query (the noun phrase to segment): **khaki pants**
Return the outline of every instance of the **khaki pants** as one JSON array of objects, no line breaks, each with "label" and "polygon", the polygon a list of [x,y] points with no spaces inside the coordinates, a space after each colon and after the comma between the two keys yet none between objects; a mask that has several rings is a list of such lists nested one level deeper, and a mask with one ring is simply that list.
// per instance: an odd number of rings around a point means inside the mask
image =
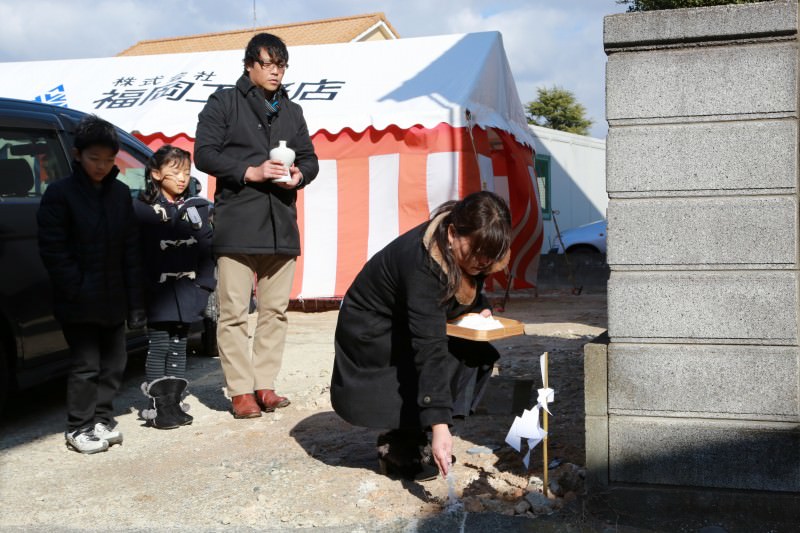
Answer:
[{"label": "khaki pants", "polygon": [[[274,383],[281,366],[288,320],[286,315],[297,259],[292,256],[232,254],[217,257],[219,311],[217,338],[220,358],[229,396],[235,396],[263,389],[275,389]],[[257,305],[258,317],[253,340],[252,355],[248,349],[248,316],[254,277],[257,281]]]}]

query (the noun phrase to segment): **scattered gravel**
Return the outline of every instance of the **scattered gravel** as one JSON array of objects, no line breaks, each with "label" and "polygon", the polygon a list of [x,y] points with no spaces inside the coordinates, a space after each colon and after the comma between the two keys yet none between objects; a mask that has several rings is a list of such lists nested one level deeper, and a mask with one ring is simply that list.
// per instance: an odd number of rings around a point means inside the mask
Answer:
[{"label": "scattered gravel", "polygon": [[[605,329],[605,295],[555,296],[512,296],[503,315],[535,325],[536,336],[520,336],[498,342],[502,356],[479,414],[454,427],[456,464],[453,473],[453,492],[463,515],[459,520],[443,515],[448,499],[448,484],[442,479],[413,484],[378,475],[374,445],[378,432],[345,424],[331,409],[329,395],[336,311],[290,314],[289,334],[278,390],[292,399],[291,406],[253,420],[234,420],[229,413],[218,359],[195,356],[188,359],[189,397],[194,424],[172,430],[146,428],[137,413],[146,403],[138,387],[143,379],[143,355],[133,356],[117,405],[116,417],[125,441],[106,452],[88,456],[69,451],[64,444],[64,380],[19,395],[0,427],[0,530],[9,531],[277,531],[312,528],[328,531],[422,531],[430,519],[467,523],[466,514],[485,513],[582,524],[587,520],[576,503],[583,490],[583,390],[582,345]],[[540,448],[534,451],[530,473],[525,471],[520,454],[503,443],[513,417],[511,397],[516,382],[530,380],[533,403],[540,383],[538,357],[545,349],[551,353],[550,386],[556,390],[548,456],[564,461],[548,474],[553,481],[549,497],[544,497]]]}]

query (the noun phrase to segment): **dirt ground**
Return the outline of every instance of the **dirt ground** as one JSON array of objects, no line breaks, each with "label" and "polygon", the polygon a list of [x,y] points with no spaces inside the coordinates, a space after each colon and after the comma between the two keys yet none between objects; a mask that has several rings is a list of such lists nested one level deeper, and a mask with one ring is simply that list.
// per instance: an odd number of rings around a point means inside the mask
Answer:
[{"label": "dirt ground", "polygon": [[[391,479],[378,473],[374,447],[378,431],[349,426],[331,410],[329,392],[336,311],[291,312],[289,334],[278,390],[292,399],[291,406],[257,419],[236,420],[230,415],[218,358],[194,357],[188,360],[193,425],[165,431],[145,427],[138,414],[145,403],[138,386],[143,380],[143,355],[132,356],[122,392],[116,402],[116,419],[125,437],[124,444],[90,457],[67,450],[64,443],[64,380],[25,393],[12,402],[0,428],[0,531],[169,531],[280,531],[309,528],[326,531],[370,531],[481,530],[465,528],[467,516],[513,517],[521,532],[559,523],[559,531],[622,531],[609,521],[586,514],[581,500],[583,456],[583,345],[607,329],[605,293],[572,295],[567,291],[549,291],[537,295],[524,291],[512,293],[501,315],[527,323],[526,334],[496,342],[502,355],[478,414],[454,426],[456,463],[452,478],[416,483]],[[556,394],[549,423],[549,460],[562,463],[549,471],[550,480],[560,481],[559,496],[542,500],[542,447],[535,448],[530,470],[526,470],[518,453],[503,442],[507,431],[521,407],[534,405],[541,382],[539,355],[549,352],[549,381]],[[425,529],[445,513],[457,513],[461,525]]]}]

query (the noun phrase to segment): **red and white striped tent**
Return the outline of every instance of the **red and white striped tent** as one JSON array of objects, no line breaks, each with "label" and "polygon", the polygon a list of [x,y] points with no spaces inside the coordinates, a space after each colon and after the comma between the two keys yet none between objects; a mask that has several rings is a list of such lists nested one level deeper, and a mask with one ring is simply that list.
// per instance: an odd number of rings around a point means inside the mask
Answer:
[{"label": "red and white striped tent", "polygon": [[[510,270],[515,288],[534,287],[542,238],[542,224],[533,165],[533,143],[498,32],[480,33],[290,48],[290,66],[283,80],[292,99],[302,105],[320,162],[318,179],[299,194],[298,213],[304,252],[299,259],[292,299],[341,297],[366,260],[396,236],[427,219],[431,210],[441,203],[483,189],[493,190],[506,198],[511,208],[514,234]],[[0,92],[2,96],[49,102],[96,114],[135,134],[153,149],[167,142],[192,150],[198,113],[212,91],[234,84],[242,71],[242,51],[212,52],[51,61],[0,63]],[[214,179],[201,175],[209,194],[214,191]],[[508,277],[501,273],[495,280],[504,288]]]}]

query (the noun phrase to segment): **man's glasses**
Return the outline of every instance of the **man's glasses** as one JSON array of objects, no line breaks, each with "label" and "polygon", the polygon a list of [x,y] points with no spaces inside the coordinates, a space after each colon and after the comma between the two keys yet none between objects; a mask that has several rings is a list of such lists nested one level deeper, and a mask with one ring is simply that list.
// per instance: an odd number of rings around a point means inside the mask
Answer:
[{"label": "man's glasses", "polygon": [[262,69],[266,70],[270,70],[274,67],[280,71],[284,71],[288,67],[288,63],[282,61],[276,62],[263,61],[260,59],[254,59],[259,64]]}]

